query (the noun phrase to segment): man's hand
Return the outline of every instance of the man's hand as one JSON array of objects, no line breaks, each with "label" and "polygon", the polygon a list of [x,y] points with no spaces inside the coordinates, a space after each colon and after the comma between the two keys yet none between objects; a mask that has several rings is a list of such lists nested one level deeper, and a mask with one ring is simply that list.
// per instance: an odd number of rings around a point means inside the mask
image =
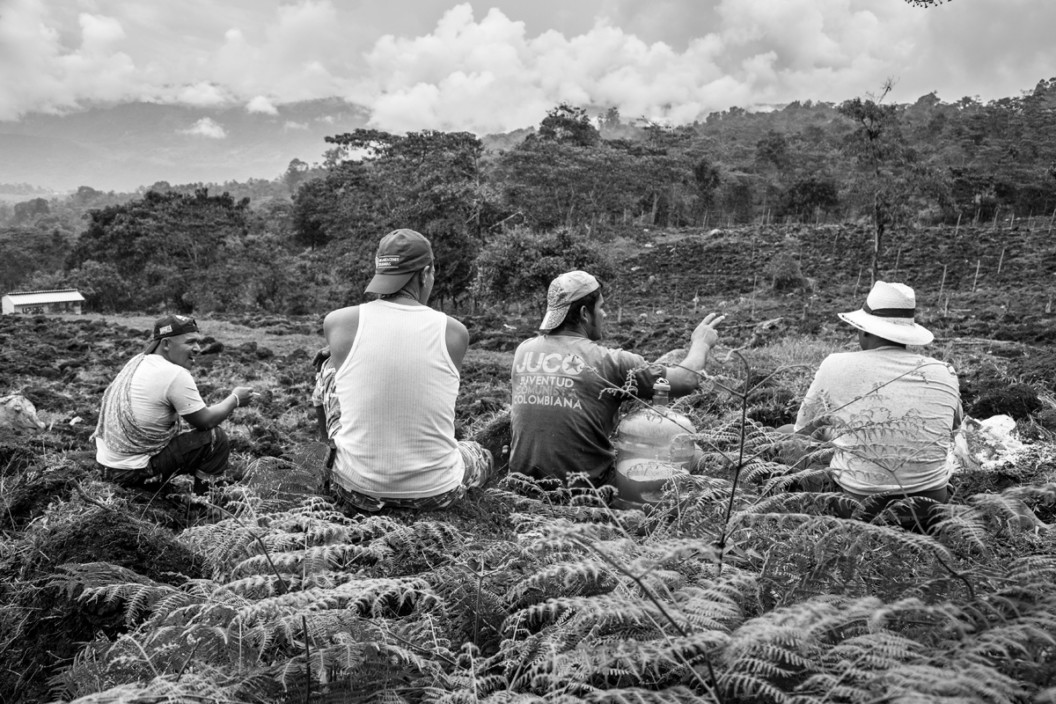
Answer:
[{"label": "man's hand", "polygon": [[691,334],[691,340],[693,344],[703,344],[709,347],[713,347],[718,340],[719,336],[716,327],[724,320],[725,316],[712,313],[702,320]]},{"label": "man's hand", "polygon": [[324,361],[330,358],[331,354],[329,346],[324,346],[318,350],[312,362],[313,367],[319,372]]},{"label": "man's hand", "polygon": [[238,398],[238,403],[239,407],[247,405],[253,396],[253,391],[252,387],[244,386],[234,387],[231,393]]}]

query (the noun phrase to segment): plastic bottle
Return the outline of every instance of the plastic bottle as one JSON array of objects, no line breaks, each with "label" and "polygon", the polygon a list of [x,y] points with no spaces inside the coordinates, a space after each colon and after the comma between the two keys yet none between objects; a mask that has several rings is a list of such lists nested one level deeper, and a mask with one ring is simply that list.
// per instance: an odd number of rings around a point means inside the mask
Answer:
[{"label": "plastic bottle", "polygon": [[617,508],[644,508],[659,500],[665,483],[674,476],[689,472],[693,465],[696,451],[694,440],[696,429],[688,417],[668,407],[670,384],[664,379],[658,379],[653,388],[654,393],[652,406],[632,412],[623,419],[617,429],[614,446],[616,450],[616,479],[617,497],[614,504]]}]

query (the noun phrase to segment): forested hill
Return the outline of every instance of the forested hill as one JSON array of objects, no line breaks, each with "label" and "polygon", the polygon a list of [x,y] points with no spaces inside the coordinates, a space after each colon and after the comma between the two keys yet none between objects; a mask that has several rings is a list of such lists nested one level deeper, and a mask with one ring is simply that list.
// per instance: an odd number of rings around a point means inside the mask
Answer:
[{"label": "forested hill", "polygon": [[[336,124],[320,146],[327,151],[322,165],[293,160],[282,177],[216,185],[156,183],[133,194],[107,193],[86,184],[68,197],[27,199],[0,210],[0,236],[6,255],[0,263],[0,290],[78,286],[95,309],[309,312],[355,300],[369,274],[378,236],[396,227],[413,227],[433,239],[442,273],[436,293],[442,304],[530,301],[564,267],[589,267],[603,275],[615,272],[615,255],[648,245],[658,232],[726,232],[732,247],[751,247],[762,227],[800,241],[796,228],[852,223],[865,244],[853,247],[835,237],[830,245],[837,270],[856,277],[906,269],[913,256],[929,256],[914,233],[940,226],[957,238],[967,231],[995,233],[983,252],[956,251],[921,274],[932,280],[968,276],[965,270],[1009,269],[1035,242],[1005,243],[1008,232],[1043,237],[1056,215],[1056,78],[1020,96],[982,104],[969,98],[948,104],[929,94],[910,104],[890,104],[883,95],[831,104],[800,102],[766,114],[733,109],[691,125],[665,127],[628,120],[612,108],[597,116],[573,105],[555,106],[534,130],[482,139],[469,133],[424,131],[399,135]],[[762,282],[766,259],[752,259],[724,272],[739,277],[740,291]]]}]

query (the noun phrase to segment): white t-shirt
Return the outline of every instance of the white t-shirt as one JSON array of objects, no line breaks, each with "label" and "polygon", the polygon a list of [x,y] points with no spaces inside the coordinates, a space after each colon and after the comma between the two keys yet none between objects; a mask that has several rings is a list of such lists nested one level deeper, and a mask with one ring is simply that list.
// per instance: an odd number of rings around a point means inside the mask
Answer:
[{"label": "white t-shirt", "polygon": [[[206,407],[190,374],[186,369],[170,362],[158,354],[148,354],[136,370],[131,383],[131,399],[133,415],[136,421],[145,428],[162,432],[169,428],[175,433],[180,417],[196,412]],[[138,469],[148,466],[151,455],[146,454],[127,455],[111,451],[100,437],[96,437],[97,452],[96,461],[104,466],[119,469]]]},{"label": "white t-shirt", "polygon": [[801,429],[817,418],[827,415],[833,419],[831,440],[837,448],[830,465],[836,482],[846,490],[862,495],[893,491],[919,492],[945,487],[948,481],[947,453],[954,429],[961,419],[961,408],[957,375],[946,363],[897,347],[883,347],[877,349],[829,355],[821,364],[801,406],[796,422],[796,430]]}]

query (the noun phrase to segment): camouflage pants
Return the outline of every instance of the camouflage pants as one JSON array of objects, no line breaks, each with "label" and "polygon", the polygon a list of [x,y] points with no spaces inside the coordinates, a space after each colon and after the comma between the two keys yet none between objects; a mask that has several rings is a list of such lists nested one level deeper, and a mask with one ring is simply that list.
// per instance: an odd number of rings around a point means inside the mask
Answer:
[{"label": "camouflage pants", "polygon": [[449,491],[434,496],[411,498],[378,498],[342,488],[335,482],[330,482],[330,490],[338,505],[344,505],[359,511],[376,512],[384,508],[395,508],[428,511],[446,508],[462,499],[468,489],[484,486],[494,473],[494,463],[491,453],[478,443],[471,441],[458,441],[458,448],[466,470],[461,485]]}]

